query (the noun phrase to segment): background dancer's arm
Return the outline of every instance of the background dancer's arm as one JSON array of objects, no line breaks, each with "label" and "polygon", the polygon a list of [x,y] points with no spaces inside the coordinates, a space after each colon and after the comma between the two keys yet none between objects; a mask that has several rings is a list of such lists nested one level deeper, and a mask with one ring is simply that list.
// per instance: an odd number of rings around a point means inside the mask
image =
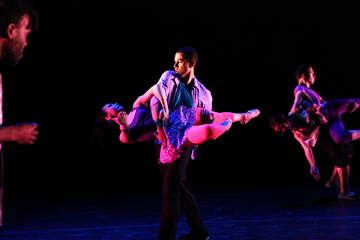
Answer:
[{"label": "background dancer's arm", "polygon": [[290,111],[290,113],[294,113],[298,111],[301,105],[301,103],[304,99],[304,93],[301,91],[297,91],[295,95],[295,97],[294,102]]}]

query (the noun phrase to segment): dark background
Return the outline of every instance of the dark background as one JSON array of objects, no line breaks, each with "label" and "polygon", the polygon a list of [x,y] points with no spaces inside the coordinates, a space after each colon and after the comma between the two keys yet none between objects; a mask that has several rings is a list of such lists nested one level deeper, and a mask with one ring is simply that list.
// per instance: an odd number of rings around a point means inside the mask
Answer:
[{"label": "dark background", "polygon": [[[136,98],[157,82],[164,70],[173,70],[174,53],[182,46],[192,46],[199,52],[199,61],[194,75],[212,92],[214,111],[244,112],[254,108],[260,109],[261,115],[244,126],[238,123],[233,124],[231,130],[215,141],[210,141],[200,146],[196,160],[191,162],[188,169],[188,180],[193,187],[212,186],[240,186],[254,183],[268,185],[298,181],[323,184],[330,175],[333,165],[323,153],[315,149],[315,156],[323,178],[317,183],[309,173],[309,165],[300,146],[290,133],[280,139],[269,126],[269,118],[277,113],[288,113],[293,102],[293,91],[298,82],[294,76],[295,67],[303,63],[312,63],[317,77],[313,88],[326,100],[349,97],[359,97],[359,27],[360,21],[356,1],[280,1],[275,4],[270,1],[215,1],[204,3],[164,1],[161,5],[147,2],[125,3],[121,1],[85,1],[75,0],[70,3],[50,1],[35,1],[35,7],[40,17],[40,29],[30,34],[24,56],[19,65],[4,72],[4,120],[7,125],[22,122],[38,122],[40,134],[34,146],[21,146],[11,143],[4,144],[5,170],[5,193],[9,197],[30,197],[119,193],[129,191],[144,191],[155,188],[160,190],[162,178],[157,168],[153,143],[126,144],[114,143],[101,148],[91,142],[94,126],[94,120],[101,107],[108,102],[118,102],[129,111]],[[351,173],[350,186],[358,183],[360,170],[359,154],[354,156]],[[347,129],[360,127],[360,112],[344,117]],[[355,149],[360,151],[360,143],[354,142]]]}]

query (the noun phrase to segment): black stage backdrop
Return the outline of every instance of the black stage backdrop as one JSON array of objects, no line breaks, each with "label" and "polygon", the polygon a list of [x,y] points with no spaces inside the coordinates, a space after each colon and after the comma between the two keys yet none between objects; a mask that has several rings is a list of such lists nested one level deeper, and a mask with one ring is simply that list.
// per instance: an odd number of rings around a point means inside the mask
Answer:
[{"label": "black stage backdrop", "polygon": [[[235,122],[231,130],[216,140],[200,145],[198,158],[190,163],[187,177],[193,186],[241,185],[255,182],[261,184],[275,182],[314,181],[309,173],[309,166],[301,148],[290,133],[280,138],[269,127],[269,118],[277,113],[288,113],[293,102],[293,90],[297,83],[293,70],[302,63],[312,63],[317,77],[313,88],[327,100],[349,97],[360,97],[359,86],[359,17],[356,1],[280,1],[275,4],[270,1],[244,1],[238,2],[214,1],[202,4],[196,3],[164,1],[161,5],[147,2],[125,3],[121,1],[86,1],[74,0],[69,3],[62,1],[34,1],[40,17],[40,29],[29,36],[25,55],[18,66],[7,70],[3,73],[4,85],[4,115],[5,125],[20,122],[38,122],[40,134],[34,146],[20,146],[10,143],[4,144],[5,168],[5,195],[17,197],[51,195],[120,193],[125,191],[161,188],[161,177],[158,170],[152,143],[128,144],[113,143],[101,148],[91,142],[94,126],[94,120],[101,107],[108,102],[118,102],[129,111],[136,98],[157,82],[164,70],[172,70],[174,54],[182,46],[192,46],[199,52],[199,61],[195,73],[197,77],[212,93],[214,99],[213,106],[214,111],[244,112],[254,108],[260,109],[261,115],[244,126]],[[322,176],[321,185],[330,174],[333,164],[319,151],[314,151]],[[360,128],[360,112],[344,117],[347,129]],[[357,182],[360,170],[359,155],[354,155],[351,182]],[[355,149],[360,153],[360,143],[354,142]]]}]

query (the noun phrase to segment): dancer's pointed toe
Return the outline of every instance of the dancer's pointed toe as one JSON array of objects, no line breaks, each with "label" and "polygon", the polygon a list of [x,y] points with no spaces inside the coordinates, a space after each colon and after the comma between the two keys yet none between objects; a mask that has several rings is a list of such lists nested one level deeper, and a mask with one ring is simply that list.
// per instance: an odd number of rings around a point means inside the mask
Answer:
[{"label": "dancer's pointed toe", "polygon": [[246,124],[252,119],[256,117],[260,114],[260,111],[257,109],[253,109],[248,111],[244,114],[244,117],[242,121],[241,122],[240,120],[241,124]]}]

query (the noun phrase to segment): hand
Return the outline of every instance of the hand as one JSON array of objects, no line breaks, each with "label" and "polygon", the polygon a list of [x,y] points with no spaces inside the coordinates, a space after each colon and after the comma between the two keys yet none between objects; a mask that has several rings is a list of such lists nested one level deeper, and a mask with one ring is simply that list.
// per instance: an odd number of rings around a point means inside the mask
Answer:
[{"label": "hand", "polygon": [[314,114],[319,118],[321,124],[325,124],[329,121],[323,116],[325,115],[320,114],[322,113],[317,112],[317,113]]},{"label": "hand", "polygon": [[321,106],[314,103],[311,109],[310,106],[307,110],[311,112],[318,113],[319,113],[320,107]]},{"label": "hand", "polygon": [[166,137],[164,132],[163,127],[157,127],[157,131],[155,132],[155,136],[158,140],[165,141],[166,139]]},{"label": "hand", "polygon": [[211,113],[206,109],[202,109],[201,112],[200,117],[202,125],[203,124],[209,124],[213,123],[214,119],[213,114],[209,114]]},{"label": "hand", "polygon": [[320,174],[318,168],[316,166],[312,166],[314,167],[311,167],[310,172],[313,177],[317,180],[321,179],[320,178]]},{"label": "hand", "polygon": [[351,101],[347,109],[347,110],[349,113],[353,113],[359,106],[359,104],[354,101]]},{"label": "hand", "polygon": [[321,112],[320,114],[320,105],[314,104],[313,103],[313,107],[306,110],[313,112],[316,115],[320,121],[321,124],[326,124],[328,121],[324,116]]},{"label": "hand", "polygon": [[120,111],[118,114],[118,119],[117,117],[116,122],[120,125],[124,125],[124,126],[128,125],[127,115],[125,111]]},{"label": "hand", "polygon": [[165,125],[166,125],[169,118],[169,113],[168,111],[164,111],[164,109],[161,109],[159,113],[159,119],[161,119],[164,126]]},{"label": "hand", "polygon": [[13,131],[12,133],[13,137],[13,141],[19,144],[28,144],[30,145],[34,143],[34,142],[37,138],[37,135],[40,133],[35,129],[39,126],[38,125],[37,123],[29,123],[31,124],[26,123],[22,123],[13,126]]}]

